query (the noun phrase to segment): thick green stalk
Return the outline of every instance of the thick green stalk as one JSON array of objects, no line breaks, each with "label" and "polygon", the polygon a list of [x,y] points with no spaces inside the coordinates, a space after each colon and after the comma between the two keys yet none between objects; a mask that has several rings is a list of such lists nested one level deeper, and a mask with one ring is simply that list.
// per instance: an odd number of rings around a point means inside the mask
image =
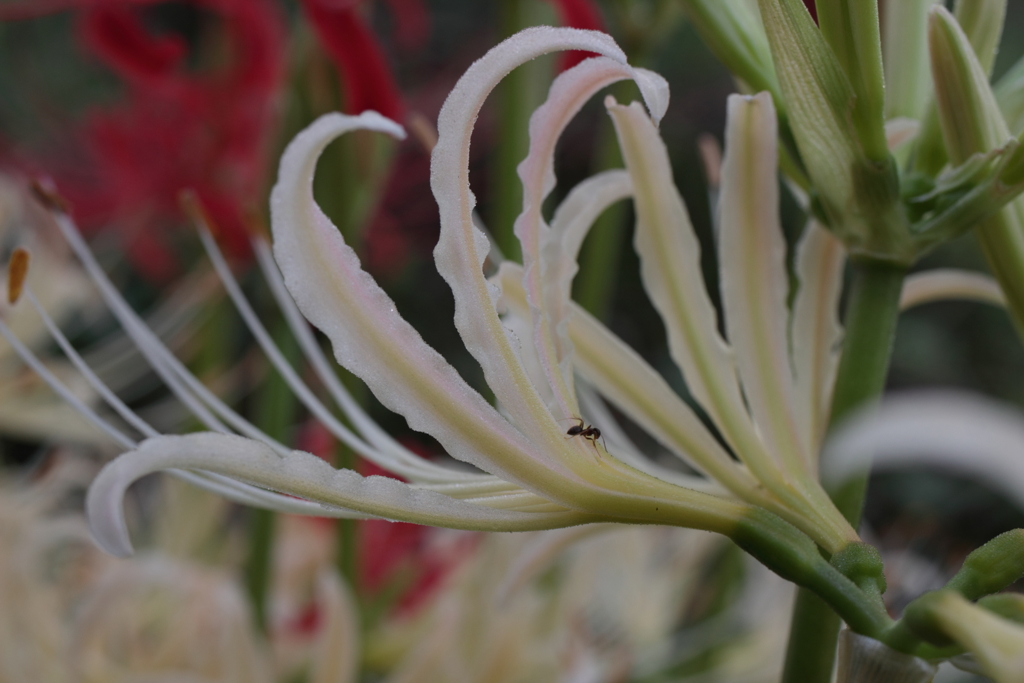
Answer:
[{"label": "thick green stalk", "polygon": [[[844,346],[833,397],[830,420],[830,430],[853,412],[878,397],[884,388],[898,316],[898,304],[905,270],[886,264],[861,262],[853,264],[853,285],[846,315]],[[829,683],[834,662],[840,619],[816,594],[801,588],[795,601],[785,668],[781,683]],[[855,527],[859,522],[867,480],[866,476],[832,493],[836,506]]]}]

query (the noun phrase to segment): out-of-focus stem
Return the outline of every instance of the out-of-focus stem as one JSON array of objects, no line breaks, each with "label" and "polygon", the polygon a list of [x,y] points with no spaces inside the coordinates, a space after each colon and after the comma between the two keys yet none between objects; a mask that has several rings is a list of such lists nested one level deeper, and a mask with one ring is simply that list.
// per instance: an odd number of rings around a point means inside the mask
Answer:
[{"label": "out-of-focus stem", "polygon": [[[574,286],[574,299],[586,310],[600,320],[607,320],[611,310],[626,235],[626,222],[629,210],[627,204],[620,202],[608,208],[595,222],[580,254],[580,271]],[[624,166],[616,135],[610,121],[602,122],[592,164],[594,173],[613,168],[620,168]],[[619,84],[611,90],[618,101],[627,101],[628,84]]]},{"label": "out-of-focus stem", "polygon": [[[245,565],[245,582],[251,601],[255,621],[261,629],[266,629],[266,597],[272,578],[273,547],[276,523],[276,515],[270,511],[253,509],[250,518],[248,555]],[[271,372],[257,395],[256,422],[268,436],[285,442],[295,419],[296,399],[283,379],[275,372]],[[282,320],[273,333],[277,344],[286,358],[293,359],[298,353],[297,343]]]},{"label": "out-of-focus stem", "polygon": [[[337,569],[353,591],[355,595],[359,596],[356,554],[357,550],[357,529],[356,520],[338,519],[336,530],[336,540],[337,544],[335,560]],[[335,455],[335,466],[339,469],[355,469],[356,461],[356,455],[350,448],[343,444],[338,444]]]},{"label": "out-of-focus stem", "polygon": [[[485,217],[487,225],[505,258],[521,262],[521,247],[513,232],[514,221],[522,209],[522,186],[516,171],[518,165],[525,157],[529,148],[528,124],[531,113],[540,104],[550,78],[550,60],[540,59],[518,67],[505,77],[496,89],[498,109],[495,152],[490,170],[490,183],[491,208]],[[500,26],[503,39],[534,23],[531,8],[525,0],[501,0],[500,5]]]},{"label": "out-of-focus stem", "polygon": [[[845,320],[845,333],[843,353],[837,377],[830,417],[830,429],[834,427],[853,412],[878,397],[883,390],[888,369],[899,310],[898,305],[905,270],[888,264],[870,263],[853,263],[853,284]],[[816,594],[800,588],[795,604],[782,683],[830,683],[841,619]],[[855,527],[859,523],[867,481],[866,475],[831,494],[839,510]]]}]

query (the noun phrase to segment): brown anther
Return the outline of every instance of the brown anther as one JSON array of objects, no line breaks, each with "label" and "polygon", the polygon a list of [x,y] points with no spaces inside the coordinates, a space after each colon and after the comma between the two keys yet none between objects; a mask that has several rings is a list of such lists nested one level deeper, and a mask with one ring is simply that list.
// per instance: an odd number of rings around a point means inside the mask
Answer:
[{"label": "brown anther", "polygon": [[17,302],[21,295],[28,272],[30,260],[30,254],[28,250],[19,246],[12,253],[8,265],[8,282],[7,291],[9,304],[13,305]]},{"label": "brown anther", "polygon": [[43,179],[33,179],[29,186],[30,193],[45,208],[52,213],[69,214],[71,206],[69,202],[60,194],[50,181]]}]

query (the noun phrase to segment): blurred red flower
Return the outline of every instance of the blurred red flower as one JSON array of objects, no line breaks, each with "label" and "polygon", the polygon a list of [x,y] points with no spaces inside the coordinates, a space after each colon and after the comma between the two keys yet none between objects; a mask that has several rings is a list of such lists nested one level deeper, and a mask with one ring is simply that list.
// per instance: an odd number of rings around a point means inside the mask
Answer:
[{"label": "blurred red flower", "polygon": [[[217,51],[199,49],[180,34],[154,32],[146,23],[148,9],[159,0],[36,0],[11,3],[0,8],[0,19],[30,18],[53,11],[78,9],[77,31],[85,50],[117,75],[127,88],[123,102],[89,110],[60,157],[19,164],[34,172],[49,172],[72,205],[77,219],[88,233],[112,227],[121,233],[130,259],[150,278],[161,281],[175,272],[176,262],[169,247],[169,229],[184,224],[176,200],[182,189],[193,188],[218,229],[218,237],[232,256],[248,256],[248,217],[264,205],[272,167],[269,153],[276,134],[287,62],[286,23],[276,0],[187,0],[199,11],[204,27],[217,30]],[[348,110],[355,113],[369,108],[401,120],[402,99],[382,50],[353,0],[302,0],[319,40],[343,76]],[[396,42],[415,47],[424,41],[430,26],[421,0],[388,0],[395,17]]]},{"label": "blurred red flower", "polygon": [[[606,30],[597,5],[591,0],[548,0],[557,10],[560,25],[575,28],[602,31]],[[563,54],[560,58],[560,71],[567,70],[593,54],[581,51],[571,51]]]},{"label": "blurred red flower", "polygon": [[[353,0],[302,0],[302,5],[320,42],[337,66],[342,76],[346,98],[346,110],[353,114],[368,110],[373,110],[396,121],[402,121],[403,109],[400,94],[384,55],[375,37],[359,14],[359,2]],[[425,11],[414,25],[407,19],[397,25],[405,27],[405,40],[420,39],[412,30],[425,30]],[[420,5],[406,0],[392,3],[400,6],[397,16],[409,5]]]},{"label": "blurred red flower", "polygon": [[128,90],[125,103],[91,111],[85,122],[82,138],[92,162],[92,186],[58,181],[88,229],[114,223],[125,233],[134,261],[156,279],[168,275],[174,266],[162,244],[161,223],[180,222],[176,201],[181,189],[194,188],[218,228],[219,236],[231,254],[239,255],[248,253],[246,214],[261,202],[267,180],[268,156],[279,108],[278,101],[285,70],[284,18],[271,0],[193,0],[194,5],[215,15],[223,34],[223,44],[228,48],[224,67],[191,71],[185,66],[190,48],[181,36],[153,34],[144,26],[140,9],[110,2],[82,11],[79,17],[79,31],[86,48],[125,81]]}]

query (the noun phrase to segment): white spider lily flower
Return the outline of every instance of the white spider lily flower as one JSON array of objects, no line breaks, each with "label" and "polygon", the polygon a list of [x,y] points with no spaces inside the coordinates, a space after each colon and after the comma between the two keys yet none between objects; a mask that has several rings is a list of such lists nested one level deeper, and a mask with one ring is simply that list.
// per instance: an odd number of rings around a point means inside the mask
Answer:
[{"label": "white spider lily flower", "polygon": [[[835,318],[845,252],[836,240],[812,223],[799,245],[795,264],[801,285],[788,308],[785,245],[779,225],[774,109],[768,95],[731,98],[721,193],[719,256],[728,342],[718,333],[717,315],[701,277],[699,248],[655,126],[668,104],[667,86],[657,74],[630,67],[612,39],[599,33],[543,27],[524,31],[493,49],[462,77],[442,110],[431,175],[443,222],[435,258],[456,299],[456,326],[481,367],[501,409],[492,406],[405,322],[313,200],[312,181],[318,155],[332,139],[352,129],[374,130],[402,138],[400,126],[374,113],[324,116],[296,137],[284,154],[272,201],[275,265],[263,240],[253,238],[258,261],[308,361],[355,431],[345,426],[289,365],[255,315],[204,224],[200,207],[193,206],[210,259],[253,335],[304,406],[346,445],[411,484],[335,470],[319,459],[279,444],[224,404],[179,362],[119,296],[58,204],[39,194],[127,334],[176,398],[212,433],[165,436],[118,400],[53,326],[50,332],[113,412],[144,439],[142,443],[83,404],[77,407],[128,452],[107,466],[89,491],[88,506],[94,534],[106,549],[121,556],[132,552],[120,503],[127,486],[147,473],[164,470],[242,503],[295,513],[351,517],[372,516],[466,529],[529,530],[608,521],[689,526],[734,535],[762,533],[765,509],[785,519],[832,553],[859,539],[817,484],[817,452],[824,434],[841,331]],[[473,221],[473,197],[468,184],[468,146],[475,118],[487,94],[508,71],[537,55],[561,49],[582,49],[600,54],[560,76],[531,121],[531,148],[519,171],[524,184],[524,209],[515,227],[523,246],[524,265],[505,264],[489,283],[481,268],[490,245]],[[668,329],[670,350],[694,395],[718,430],[716,436],[652,368],[603,326],[575,307],[568,298],[578,250],[592,222],[610,203],[630,196],[636,204],[643,280]],[[650,110],[608,102],[628,166],[581,182],[560,206],[549,227],[539,209],[554,185],[553,152],[561,131],[586,100],[606,85],[627,78],[636,81]],[[425,461],[398,445],[358,407],[335,376],[302,316],[326,334],[340,363],[362,379],[386,407],[404,415],[412,427],[435,437],[451,456],[483,470],[484,474]],[[565,430],[582,415],[608,414],[590,386],[702,475],[688,475],[661,467],[634,452],[611,420],[603,424],[612,447]],[[68,393],[55,376],[48,377],[53,388]],[[30,349],[19,349],[24,360],[35,364]]]},{"label": "white spider lily flower", "polygon": [[[727,343],[701,276],[699,248],[655,126],[668,103],[667,85],[657,74],[629,67],[615,42],[600,33],[543,27],[524,31],[493,49],[464,74],[441,111],[431,182],[441,210],[441,237],[434,256],[456,299],[456,327],[481,367],[502,411],[492,406],[407,324],[313,200],[312,181],[319,152],[335,137],[356,128],[403,136],[400,126],[376,114],[325,116],[298,135],[285,152],[272,198],[275,267],[260,240],[255,245],[260,264],[311,364],[357,430],[351,433],[310,391],[274,346],[242,294],[208,232],[202,231],[204,245],[250,329],[302,403],[336,435],[366,457],[411,481],[411,485],[334,469],[312,455],[291,450],[243,419],[198,382],[131,311],[92,258],[67,215],[52,206],[58,224],[127,332],[177,398],[213,433],[163,436],[107,392],[109,406],[146,439],[140,443],[92,413],[98,425],[129,451],[103,469],[86,501],[96,539],[115,555],[132,552],[120,502],[131,481],[165,468],[240,502],[284,511],[337,516],[375,516],[464,529],[529,530],[605,521],[678,525],[758,537],[775,512],[832,553],[859,539],[816,482],[816,455],[825,427],[839,333],[835,313],[844,254],[837,242],[817,226],[809,228],[796,256],[801,285],[789,310],[784,241],[779,227],[775,113],[769,96],[731,98],[723,174],[720,242]],[[469,141],[478,110],[502,76],[534,56],[561,49],[581,49],[600,54],[560,76],[531,122],[531,149],[519,171],[524,183],[524,209],[515,227],[525,253],[522,269],[509,264],[489,283],[481,269],[489,244],[473,221],[468,174]],[[667,327],[671,353],[721,437],[720,441],[661,377],[615,336],[569,303],[577,249],[594,219],[610,202],[629,196],[636,203],[644,282]],[[554,184],[553,151],[562,130],[583,103],[607,84],[628,78],[637,82],[649,110],[608,102],[628,168],[600,175],[575,188],[548,227],[539,209]],[[680,475],[635,456],[617,440],[610,454],[599,440],[567,434],[566,427],[581,417],[573,370],[675,454],[707,477]],[[435,437],[450,455],[487,472],[480,474],[423,461],[396,445],[347,397],[298,312],[330,339],[337,360],[364,381],[385,406],[404,415],[412,427]],[[528,335],[512,337],[498,311],[500,304],[522,311]]]},{"label": "white spider lily flower", "polygon": [[272,622],[269,643],[257,631],[242,584],[230,564],[232,539],[223,526],[227,507],[223,499],[170,480],[156,498],[147,551],[127,561],[114,560],[91,543],[85,516],[69,507],[96,472],[79,453],[53,454],[39,477],[0,478],[0,590],[5,608],[0,614],[0,681],[71,681],[117,683],[124,681],[163,680],[228,683],[266,683],[295,680],[297,672],[308,671],[312,683],[347,683],[357,679],[359,618],[352,597],[337,572],[324,561],[295,577],[295,559],[324,554],[322,537],[280,536],[275,554],[287,553],[293,564],[280,570],[270,598],[275,604],[298,593],[301,582],[303,605],[314,599],[321,617],[318,627],[297,637],[286,612]]},{"label": "white spider lily flower", "polygon": [[[699,578],[724,547],[722,538],[689,529],[617,526],[580,542],[570,550],[547,558],[544,569],[557,568],[556,581],[536,582],[529,577],[506,594],[508,569],[532,554],[532,547],[549,545],[551,537],[577,533],[575,529],[511,535],[489,535],[481,539],[470,557],[453,572],[421,612],[371,632],[367,641],[371,652],[402,654],[385,679],[386,683],[418,683],[426,681],[586,681],[594,683],[650,678],[720,647],[741,653],[743,636],[756,629],[778,633],[762,616],[745,610],[775,599],[788,606],[791,596],[786,583],[750,559],[736,597],[720,614],[680,627],[681,612],[707,588]],[[776,652],[742,650],[748,657],[734,664],[716,656],[707,665],[718,675],[723,669],[760,668],[760,677],[743,681],[757,683],[777,678],[779,659]],[[388,664],[381,655],[381,669]]]},{"label": "white spider lily flower", "polygon": [[[442,232],[436,253],[439,269],[452,286],[456,301],[456,326],[479,363],[508,420],[481,397],[396,312],[392,301],[360,267],[358,260],[313,201],[311,186],[316,159],[327,142],[350,129],[370,129],[402,137],[399,126],[371,112],[354,118],[334,114],[321,119],[297,137],[285,152],[272,198],[274,253],[289,290],[302,313],[331,340],[337,360],[361,377],[384,405],[404,415],[413,428],[434,435],[450,455],[497,476],[468,475],[418,462],[419,471],[407,472],[417,488],[373,477],[364,479],[349,471],[337,472],[313,456],[233,436],[210,434],[153,438],[108,466],[91,489],[88,504],[96,536],[106,548],[122,555],[130,551],[119,499],[130,482],[149,472],[167,468],[205,470],[320,503],[336,514],[358,513],[453,527],[493,530],[522,530],[610,520],[694,526],[729,533],[751,508],[732,499],[673,485],[627,466],[584,438],[567,438],[566,423],[577,409],[571,388],[553,381],[548,388],[565,412],[554,414],[526,373],[518,350],[497,315],[495,288],[486,281],[480,268],[488,245],[472,221],[472,199],[468,184],[468,145],[473,122],[486,95],[509,70],[532,57],[559,49],[584,49],[608,56],[574,72],[573,83],[586,79],[592,89],[629,76],[637,81],[656,116],[667,105],[667,88],[657,75],[629,68],[620,50],[608,37],[596,33],[541,28],[525,32],[498,47],[474,65],[455,88],[441,114],[431,180],[441,208]],[[539,238],[523,234],[527,253],[537,253]],[[394,457],[381,462],[394,470]],[[587,98],[577,94],[576,108]]]}]

